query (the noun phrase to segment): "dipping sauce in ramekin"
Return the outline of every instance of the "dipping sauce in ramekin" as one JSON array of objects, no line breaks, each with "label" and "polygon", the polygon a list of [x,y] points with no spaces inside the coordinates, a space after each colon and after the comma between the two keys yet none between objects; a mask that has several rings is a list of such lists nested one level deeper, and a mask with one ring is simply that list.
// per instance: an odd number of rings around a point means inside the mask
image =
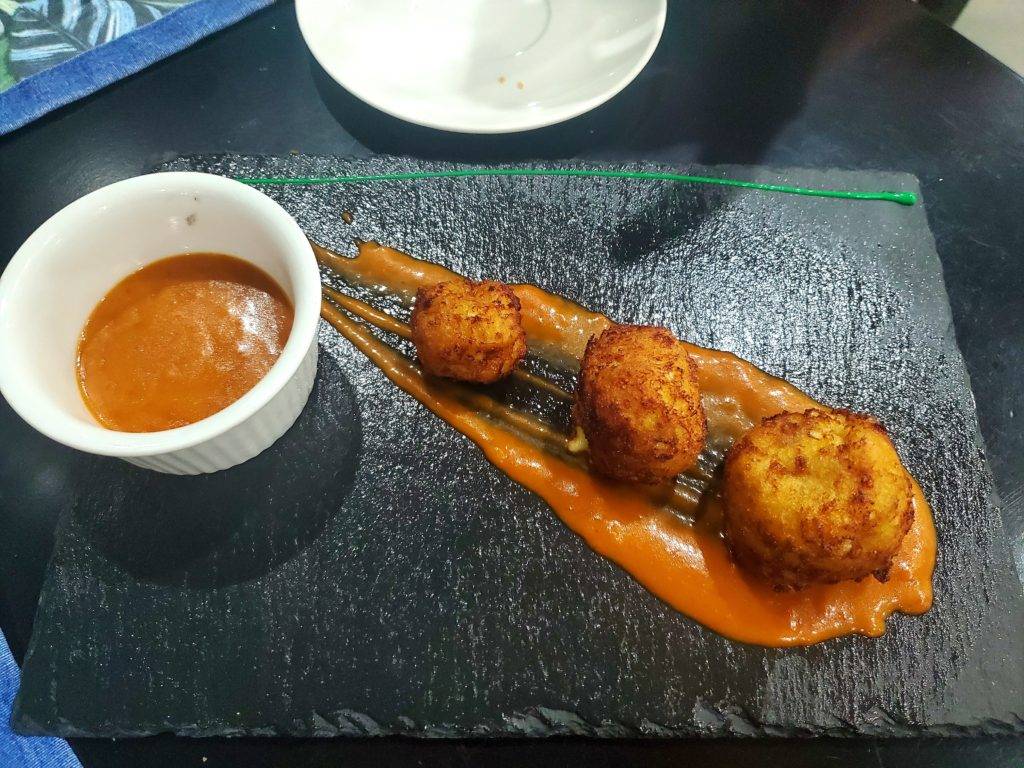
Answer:
[{"label": "dipping sauce in ramekin", "polygon": [[[168,473],[190,475],[219,471],[243,463],[269,447],[295,423],[311,392],[317,369],[321,276],[309,242],[295,220],[275,201],[253,188],[221,176],[189,172],[167,172],[128,179],[97,190],[67,206],[41,225],[16,253],[0,277],[0,393],[31,426],[62,444],[94,454],[119,457],[138,466]],[[133,302],[104,298],[157,274],[148,268],[177,254],[206,255],[230,254],[226,291],[260,289],[271,298],[286,299],[289,323],[278,317],[276,332],[243,334],[239,331],[267,314],[239,312],[226,352],[208,356],[224,370],[201,371],[203,360],[187,359],[187,373],[161,382],[174,407],[138,421],[119,412],[120,404],[144,402],[135,387],[174,372],[174,351],[192,352],[218,340],[210,325],[195,325],[184,334],[194,342],[175,342],[167,336],[153,348],[140,343],[139,327],[112,310],[106,324],[98,319],[118,304],[125,312]],[[196,307],[195,286],[213,278],[207,262],[199,271],[199,283],[178,273],[170,283],[185,281],[189,289],[172,292],[186,306]],[[155,335],[182,331],[180,318],[158,322]],[[104,342],[96,369],[90,342]],[[210,376],[228,376],[228,387],[210,386]],[[252,355],[242,355],[238,341],[253,340]],[[118,330],[103,340],[102,328],[112,321]],[[220,320],[227,323],[224,307],[232,301],[219,301]],[[83,373],[88,406],[80,379]]]},{"label": "dipping sauce in ramekin", "polygon": [[280,355],[291,329],[294,310],[284,291],[269,275],[247,261],[220,253],[194,253],[164,258],[143,267],[116,284],[91,312],[79,340],[76,369],[80,392],[89,411],[103,427],[126,432],[154,432],[188,425],[214,414],[239,399],[267,374]]}]

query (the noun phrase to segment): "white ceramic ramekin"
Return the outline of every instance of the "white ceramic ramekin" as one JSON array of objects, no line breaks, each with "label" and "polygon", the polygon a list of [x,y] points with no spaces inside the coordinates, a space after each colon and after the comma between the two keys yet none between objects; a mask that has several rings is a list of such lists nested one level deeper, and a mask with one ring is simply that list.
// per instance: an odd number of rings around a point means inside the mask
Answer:
[{"label": "white ceramic ramekin", "polygon": [[[38,431],[61,443],[89,453],[119,457],[143,467],[176,474],[198,474],[225,469],[252,458],[275,442],[294,422],[308,398],[316,371],[320,284],[319,269],[301,228],[278,204],[256,190],[229,179],[200,173],[159,173],[118,182],[79,199],[50,218],[18,249],[0,279],[0,391],[15,411]],[[291,333],[278,361],[252,390],[223,410],[194,424],[161,432],[131,433],[103,429],[86,410],[77,386],[75,364],[78,338],[91,310],[119,280],[156,259],[189,252],[223,252],[249,261],[270,274],[291,298],[295,311]]]}]

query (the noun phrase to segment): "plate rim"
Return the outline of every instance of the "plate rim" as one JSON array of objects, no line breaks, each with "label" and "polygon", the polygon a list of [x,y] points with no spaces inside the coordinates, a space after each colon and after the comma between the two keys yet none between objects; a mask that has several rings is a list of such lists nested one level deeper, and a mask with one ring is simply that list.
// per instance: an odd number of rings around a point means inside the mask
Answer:
[{"label": "plate rim", "polygon": [[309,15],[313,0],[295,0],[294,6],[298,27],[308,50],[319,65],[336,84],[363,102],[377,110],[402,121],[432,129],[464,134],[481,134],[486,135],[518,133],[538,129],[565,122],[593,110],[611,100],[633,82],[648,64],[663,38],[667,15],[667,0],[656,0],[659,6],[655,15],[656,30],[643,53],[629,70],[611,87],[588,99],[571,103],[563,108],[552,110],[539,119],[514,119],[499,123],[462,123],[430,119],[414,113],[392,108],[371,94],[348,83],[329,65],[311,42],[311,36],[307,29],[313,22]]}]

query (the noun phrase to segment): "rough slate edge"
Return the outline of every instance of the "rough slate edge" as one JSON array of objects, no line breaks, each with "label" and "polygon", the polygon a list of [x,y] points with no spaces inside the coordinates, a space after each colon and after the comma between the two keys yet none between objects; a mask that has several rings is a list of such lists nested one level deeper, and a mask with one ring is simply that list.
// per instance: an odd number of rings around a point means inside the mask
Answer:
[{"label": "rough slate edge", "polygon": [[[323,721],[323,732],[312,735],[381,735],[385,733],[407,733],[425,736],[576,735],[623,736],[728,735],[784,735],[824,733],[838,735],[915,735],[921,733],[936,735],[1019,732],[1024,726],[1019,714],[1013,713],[1006,719],[991,719],[964,724],[933,723],[921,726],[895,718],[879,706],[857,722],[832,721],[831,725],[797,727],[771,722],[757,722],[742,707],[731,705],[717,706],[698,699],[694,708],[693,725],[682,728],[667,728],[645,720],[634,726],[605,721],[587,722],[574,713],[540,707],[529,707],[505,716],[502,722],[485,723],[472,730],[450,728],[427,723],[401,722],[401,727],[381,726],[366,716],[348,710],[337,713],[337,722]],[[271,173],[273,167],[284,175],[301,175],[341,164],[350,168],[349,161],[323,158],[194,158],[172,162],[171,168],[202,168],[221,171],[233,167],[256,168],[260,174]],[[916,181],[905,175],[843,173],[839,172],[758,171],[758,179],[784,181],[792,173],[804,185],[856,187],[859,181],[874,189],[887,178],[892,188],[917,190]],[[358,160],[351,164],[365,172],[385,169],[440,166],[397,159]],[[95,730],[87,734],[62,721],[44,730],[65,735],[96,735]],[[987,509],[994,510],[995,499],[987,464],[981,463],[982,480],[989,495]],[[154,724],[134,733],[116,729],[117,735],[140,735],[170,729],[167,723]],[[226,734],[222,728],[205,731],[181,727],[178,732],[189,735]],[[747,175],[750,170],[719,167],[709,172],[739,176]],[[274,728],[241,728],[227,733],[267,734],[275,732]],[[18,724],[22,730],[40,732],[45,728],[25,717]],[[948,304],[943,296],[948,338],[953,339]],[[983,449],[976,422],[973,418],[973,439],[979,452]],[[1018,580],[1013,569],[1003,567],[1001,575]],[[966,373],[960,360],[959,368],[966,384]],[[1017,670],[1011,663],[1008,673],[1013,676]],[[1013,585],[1010,596],[1016,597],[1017,589]],[[996,515],[995,524],[1000,528],[1002,523]],[[999,568],[1002,561],[989,565]],[[972,400],[969,405],[973,417]]]}]

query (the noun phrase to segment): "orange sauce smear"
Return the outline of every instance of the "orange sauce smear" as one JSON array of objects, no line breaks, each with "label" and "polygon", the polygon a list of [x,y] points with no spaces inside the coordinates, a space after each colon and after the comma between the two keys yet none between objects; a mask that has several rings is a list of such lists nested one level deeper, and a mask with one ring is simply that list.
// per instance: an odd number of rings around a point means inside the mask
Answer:
[{"label": "orange sauce smear", "polygon": [[[931,511],[918,484],[914,482],[914,522],[893,562],[887,582],[869,578],[787,592],[776,591],[734,565],[720,533],[721,505],[714,486],[706,490],[693,524],[641,489],[608,481],[514,433],[470,407],[451,384],[425,377],[416,365],[325,301],[322,314],[394,382],[479,446],[492,464],[545,500],[561,519],[596,551],[617,563],[660,599],[713,630],[734,640],[768,646],[806,645],[853,632],[876,637],[885,631],[885,620],[892,612],[921,613],[931,607],[936,540]],[[717,444],[728,445],[765,416],[823,406],[790,384],[729,353],[687,345],[697,367],[711,438]],[[530,351],[557,364],[576,367],[587,340],[612,321],[534,286],[520,285],[512,287],[520,298]],[[351,283],[381,287],[410,299],[418,287],[457,277],[454,272],[374,243],[361,243],[357,259],[346,258],[316,246],[318,259]]]},{"label": "orange sauce smear", "polygon": [[79,388],[87,408],[103,427],[126,432],[160,431],[193,423],[224,409],[251,389],[273,366],[287,340],[293,320],[293,307],[279,285],[267,274],[243,259],[219,254],[197,253],[165,258],[148,265],[128,276],[111,289],[92,312],[80,336],[76,365]]}]

